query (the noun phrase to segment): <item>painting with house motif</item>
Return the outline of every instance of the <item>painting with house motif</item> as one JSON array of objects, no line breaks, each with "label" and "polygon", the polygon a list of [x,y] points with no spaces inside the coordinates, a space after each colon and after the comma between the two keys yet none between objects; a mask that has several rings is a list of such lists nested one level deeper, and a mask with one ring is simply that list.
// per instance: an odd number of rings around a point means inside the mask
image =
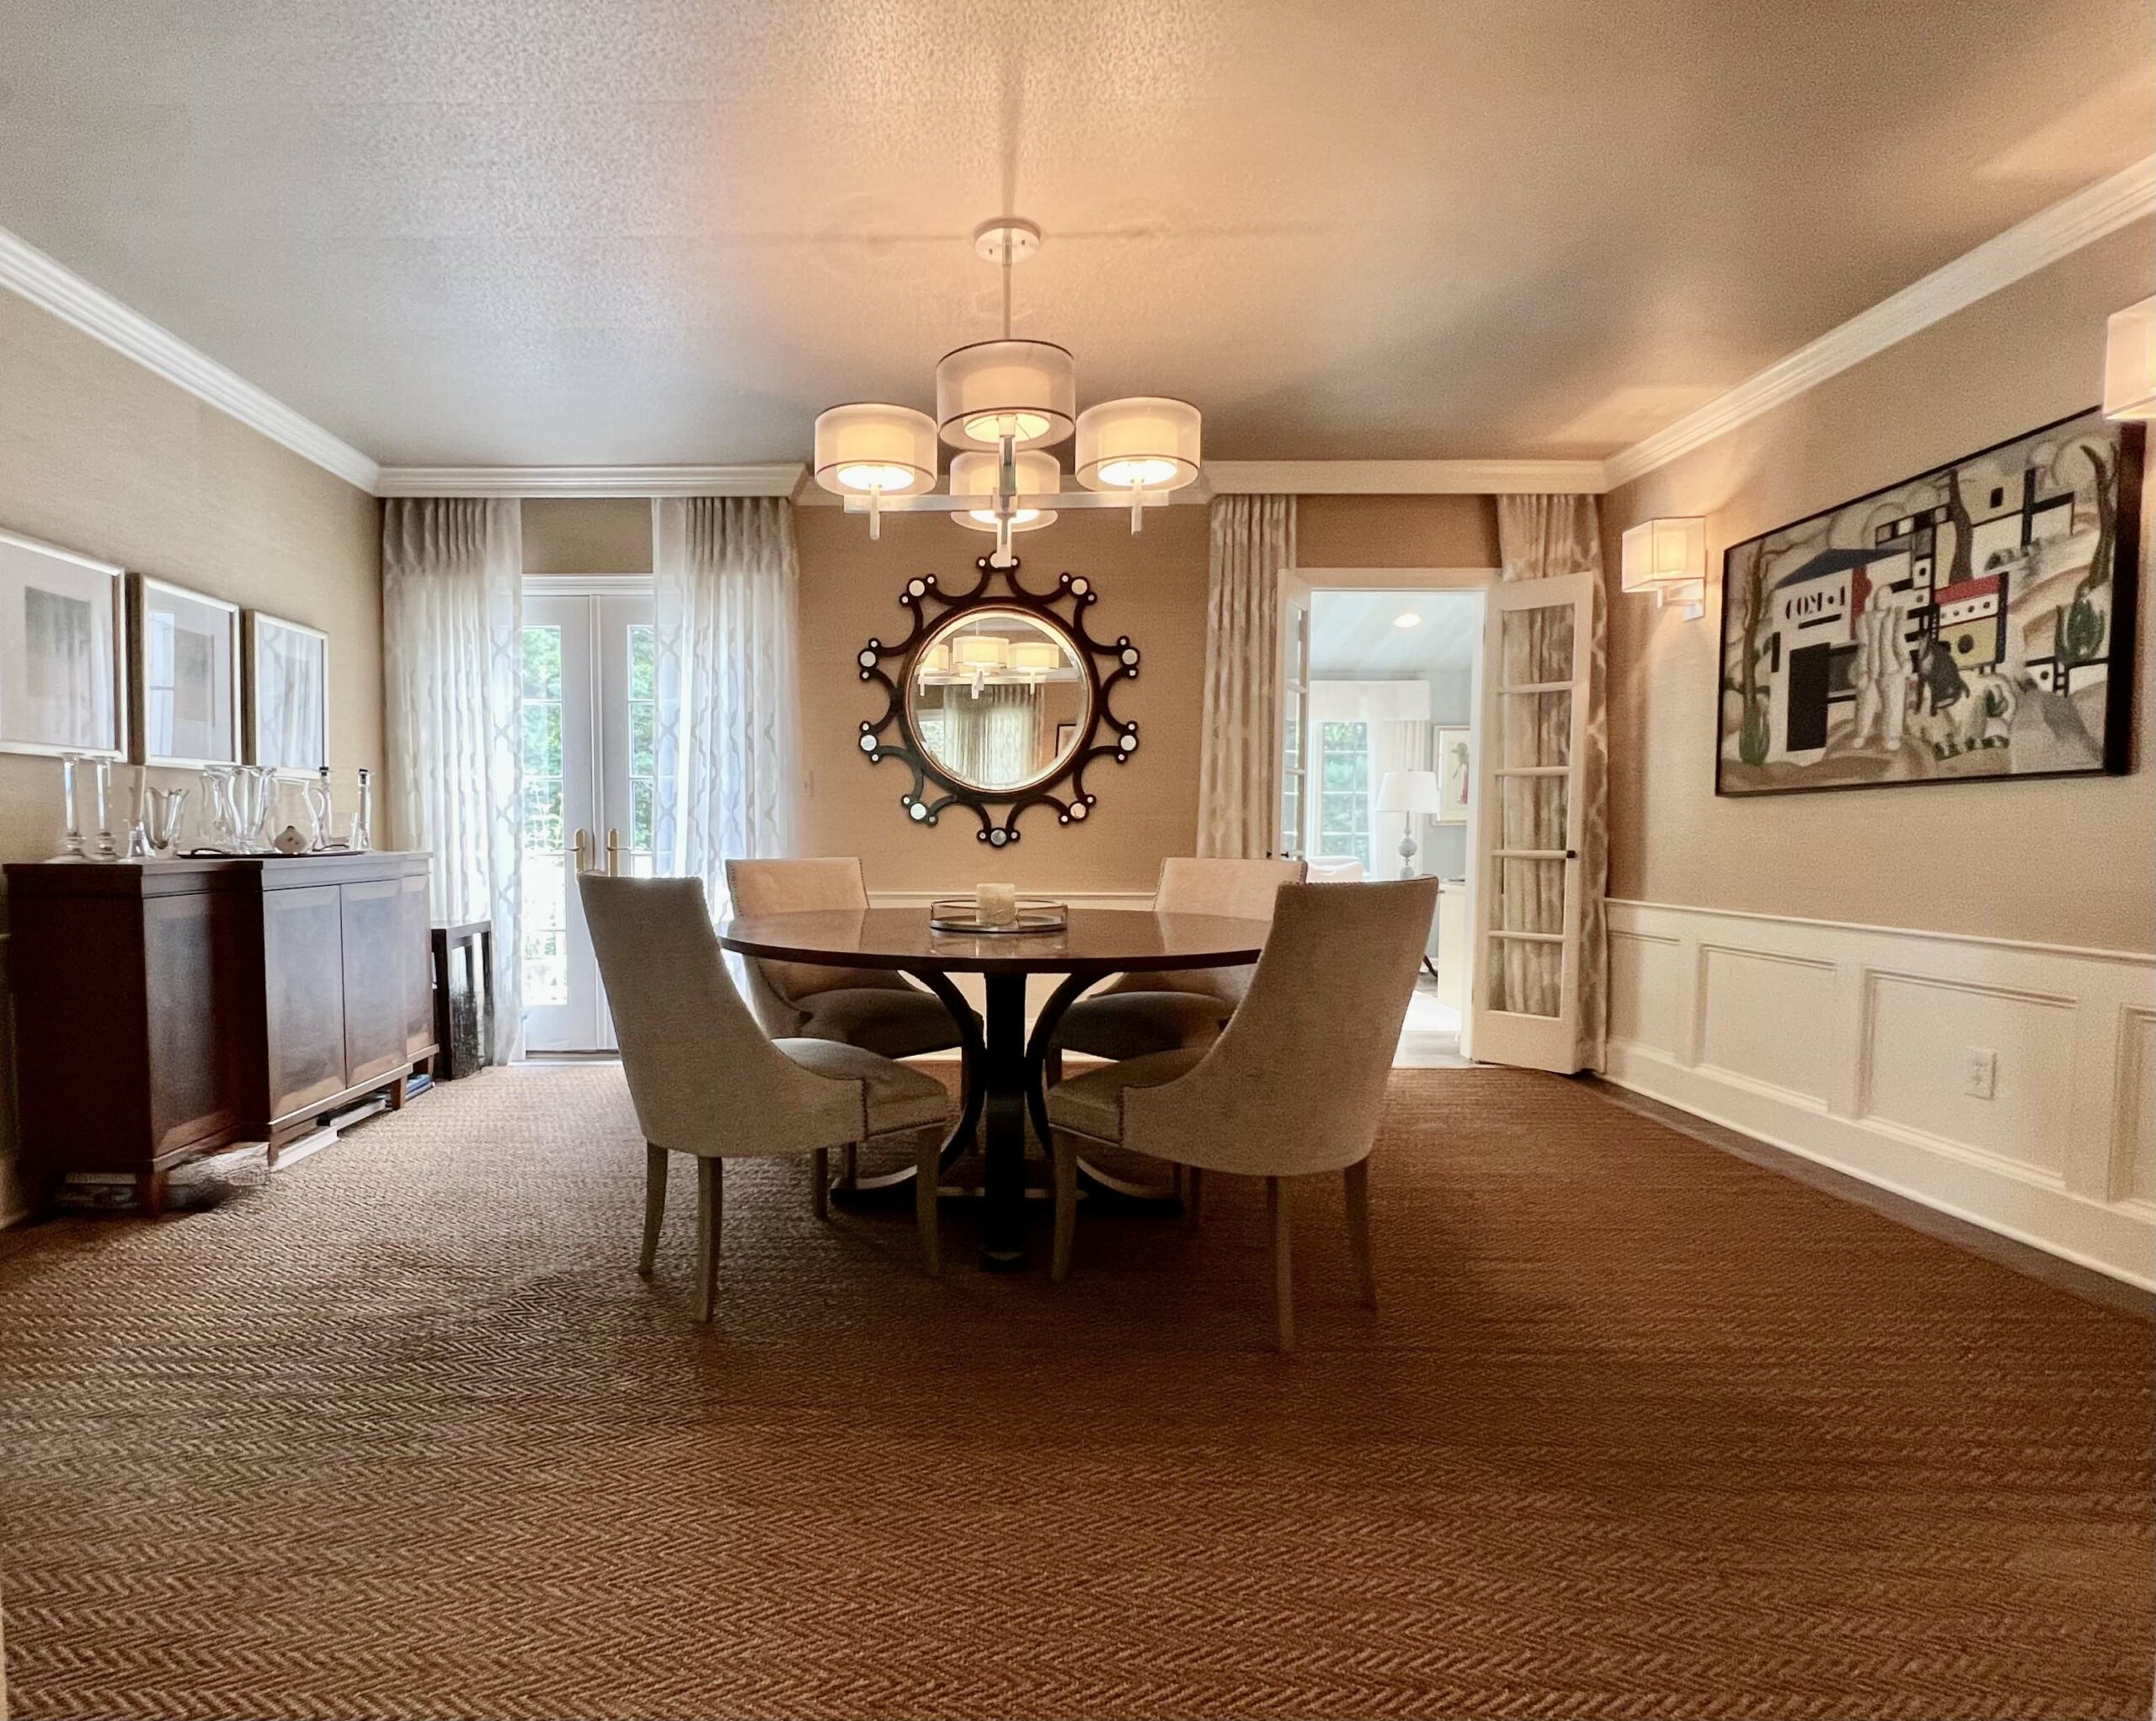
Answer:
[{"label": "painting with house motif", "polygon": [[2141,426],[2114,424],[2092,410],[1730,548],[1725,556],[1717,793],[1740,795],[2127,770],[2134,640]]}]

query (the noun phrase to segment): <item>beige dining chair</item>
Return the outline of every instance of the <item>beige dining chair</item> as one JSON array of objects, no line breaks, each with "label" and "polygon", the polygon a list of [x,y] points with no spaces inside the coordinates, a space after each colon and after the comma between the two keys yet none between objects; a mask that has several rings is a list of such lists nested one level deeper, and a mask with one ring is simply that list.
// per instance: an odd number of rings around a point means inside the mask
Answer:
[{"label": "beige dining chair", "polygon": [[916,1135],[916,1219],[926,1268],[937,1272],[937,1157],[951,1111],[948,1093],[934,1078],[864,1049],[819,1038],[768,1038],[749,1013],[728,974],[699,879],[620,877],[584,872],[577,880],[632,1101],[647,1146],[645,1217],[639,1271],[652,1272],[664,1208],[670,1153],[692,1154],[698,1163],[698,1320],[711,1319],[720,1239],[724,1159],[804,1156],[812,1160],[814,1212],[826,1216],[830,1149]]},{"label": "beige dining chair", "polygon": [[[894,971],[787,962],[755,957],[746,962],[751,1007],[772,1038],[808,1038],[860,1047],[887,1058],[899,1058],[959,1047],[963,1036],[943,1003]],[[830,858],[728,860],[725,871],[734,914],[749,916],[869,908],[860,860],[853,856]]]},{"label": "beige dining chair", "polygon": [[1183,1166],[1186,1203],[1194,1221],[1207,1170],[1263,1177],[1270,1215],[1274,1303],[1279,1347],[1293,1347],[1288,1180],[1335,1171],[1344,1174],[1348,1225],[1364,1304],[1376,1306],[1368,1224],[1368,1162],[1385,1101],[1387,1080],[1433,911],[1437,880],[1422,878],[1378,883],[1289,885],[1280,888],[1270,935],[1242,1002],[1211,1046],[1161,1052],[1084,1072],[1049,1090],[1055,1185],[1054,1279],[1066,1276],[1075,1234],[1077,1136]]},{"label": "beige dining chair", "polygon": [[[1054,1047],[1118,1060],[1209,1044],[1241,1003],[1250,983],[1251,970],[1246,966],[1155,973],[1126,973],[1069,1007],[1056,1031]],[[1155,904],[1156,912],[1216,915],[1257,920],[1269,920],[1278,887],[1303,882],[1305,866],[1301,860],[1171,857],[1164,861]]]}]

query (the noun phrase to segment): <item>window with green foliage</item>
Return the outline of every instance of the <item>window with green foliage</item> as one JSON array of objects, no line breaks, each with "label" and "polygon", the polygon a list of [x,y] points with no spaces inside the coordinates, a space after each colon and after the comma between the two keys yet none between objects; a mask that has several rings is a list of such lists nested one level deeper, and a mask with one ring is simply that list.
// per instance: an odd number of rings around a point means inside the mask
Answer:
[{"label": "window with green foliage", "polygon": [[1369,727],[1367,722],[1326,722],[1319,727],[1319,831],[1315,853],[1323,857],[1353,856],[1361,860],[1367,872],[1373,864],[1370,804],[1370,770]]}]

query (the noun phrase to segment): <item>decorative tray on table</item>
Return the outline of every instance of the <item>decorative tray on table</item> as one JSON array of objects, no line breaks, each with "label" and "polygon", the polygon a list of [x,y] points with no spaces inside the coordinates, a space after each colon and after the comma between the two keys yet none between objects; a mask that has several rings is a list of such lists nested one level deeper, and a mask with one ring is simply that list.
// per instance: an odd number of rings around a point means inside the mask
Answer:
[{"label": "decorative tray on table", "polygon": [[1015,917],[1008,921],[991,922],[982,918],[976,898],[954,898],[934,900],[930,906],[930,925],[933,930],[973,935],[1002,935],[1050,933],[1068,929],[1068,908],[1065,903],[1049,898],[1022,896],[1017,898]]}]

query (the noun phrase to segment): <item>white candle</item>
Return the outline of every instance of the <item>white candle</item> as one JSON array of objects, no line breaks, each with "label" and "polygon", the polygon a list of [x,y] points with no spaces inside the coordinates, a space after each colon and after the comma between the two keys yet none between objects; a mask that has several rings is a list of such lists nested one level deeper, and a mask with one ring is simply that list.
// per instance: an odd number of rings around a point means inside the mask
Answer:
[{"label": "white candle", "polygon": [[976,887],[976,914],[984,924],[1000,926],[1012,924],[1017,918],[1017,894],[1015,886],[1009,883],[982,883]]}]

